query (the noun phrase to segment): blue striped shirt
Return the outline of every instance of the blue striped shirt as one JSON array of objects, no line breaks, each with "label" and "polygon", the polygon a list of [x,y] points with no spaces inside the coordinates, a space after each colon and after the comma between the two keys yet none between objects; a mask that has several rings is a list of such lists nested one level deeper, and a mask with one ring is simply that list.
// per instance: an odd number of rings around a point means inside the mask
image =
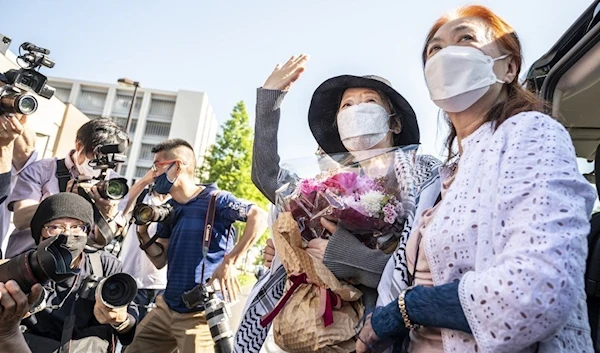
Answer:
[{"label": "blue striped shirt", "polygon": [[[169,239],[169,245],[167,251],[167,285],[164,295],[165,301],[172,310],[181,313],[194,312],[202,309],[201,307],[192,309],[187,308],[183,302],[181,297],[183,293],[195,287],[200,281],[200,269],[203,261],[202,250],[202,238],[210,195],[218,190],[216,184],[208,184],[200,194],[185,204],[181,204],[173,200],[168,201],[174,208],[174,214],[172,220],[167,223],[159,223],[157,230],[159,237]],[[236,221],[245,221],[252,204],[246,201],[238,199],[230,193],[225,191],[220,191],[216,204],[216,210],[212,236],[205,266],[204,281],[208,280],[219,265],[223,260],[225,253],[230,251],[233,246],[234,234],[230,234],[230,227]]]}]

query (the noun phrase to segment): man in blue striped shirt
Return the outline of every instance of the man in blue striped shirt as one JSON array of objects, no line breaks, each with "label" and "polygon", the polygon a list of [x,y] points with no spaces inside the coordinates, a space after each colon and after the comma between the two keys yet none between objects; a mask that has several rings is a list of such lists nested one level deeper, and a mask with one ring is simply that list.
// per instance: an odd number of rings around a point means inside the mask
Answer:
[{"label": "man in blue striped shirt", "polygon": [[[155,182],[154,191],[163,194],[170,194],[172,198],[169,202],[174,208],[172,218],[166,223],[158,223],[158,240],[148,247],[144,246],[147,255],[157,268],[163,268],[168,262],[167,285],[164,296],[157,298],[156,306],[139,325],[133,343],[127,348],[126,353],[169,352],[178,349],[180,353],[213,352],[213,344],[202,306],[191,308],[186,307],[182,300],[182,294],[190,290],[203,280],[210,278],[212,282],[218,282],[229,298],[235,302],[239,293],[239,285],[235,276],[235,264],[266,229],[266,212],[255,205],[237,198],[229,192],[220,191],[216,200],[216,210],[208,255],[204,259],[202,253],[202,239],[210,197],[218,190],[216,184],[197,185],[195,181],[196,159],[192,147],[183,139],[171,139],[155,146],[152,151],[155,155],[153,167]],[[247,223],[240,241],[234,246],[230,226],[236,221],[242,221]],[[138,233],[140,244],[146,244],[150,239],[146,226],[139,226]],[[204,277],[201,270],[204,266]]]}]

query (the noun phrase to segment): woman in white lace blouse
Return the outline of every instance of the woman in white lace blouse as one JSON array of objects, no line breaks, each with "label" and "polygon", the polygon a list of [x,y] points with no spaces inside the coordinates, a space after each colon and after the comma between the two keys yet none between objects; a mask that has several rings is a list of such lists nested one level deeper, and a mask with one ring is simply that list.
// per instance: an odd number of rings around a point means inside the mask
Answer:
[{"label": "woman in white lace blouse", "polygon": [[456,162],[449,165],[444,174],[443,200],[420,217],[420,225],[413,230],[406,252],[415,286],[405,288],[397,299],[373,312],[359,336],[357,352],[380,351],[394,342],[405,341],[404,349],[415,352],[593,352],[588,323],[583,280],[587,250],[588,221],[595,197],[593,189],[578,172],[573,145],[568,133],[560,123],[542,112],[544,104],[517,83],[522,61],[520,43],[513,29],[489,9],[479,6],[468,6],[439,19],[428,34],[423,53],[424,71],[431,98],[447,115],[451,130],[447,143],[451,156],[453,143],[457,142]]}]

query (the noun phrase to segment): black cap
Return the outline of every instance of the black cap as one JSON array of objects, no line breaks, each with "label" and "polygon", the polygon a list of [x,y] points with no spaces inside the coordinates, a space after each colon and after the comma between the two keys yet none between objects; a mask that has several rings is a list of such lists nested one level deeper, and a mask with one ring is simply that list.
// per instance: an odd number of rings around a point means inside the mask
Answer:
[{"label": "black cap", "polygon": [[74,193],[63,192],[58,194],[52,195],[42,201],[39,205],[30,223],[31,233],[37,245],[39,243],[43,226],[47,223],[54,220],[62,218],[70,218],[79,220],[86,224],[91,226],[93,223],[93,209],[91,203],[81,196]]}]

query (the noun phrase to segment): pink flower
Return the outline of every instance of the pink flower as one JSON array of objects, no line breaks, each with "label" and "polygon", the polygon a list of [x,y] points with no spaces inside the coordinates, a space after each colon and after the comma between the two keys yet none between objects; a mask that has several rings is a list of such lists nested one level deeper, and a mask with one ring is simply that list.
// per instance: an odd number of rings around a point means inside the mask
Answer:
[{"label": "pink flower", "polygon": [[314,178],[309,178],[301,181],[298,186],[298,189],[302,194],[307,195],[313,192],[319,191],[322,187],[322,184]]},{"label": "pink flower", "polygon": [[389,223],[387,224],[392,224],[395,222],[398,215],[394,206],[392,202],[386,204],[383,208],[384,218],[384,222]]},{"label": "pink flower", "polygon": [[340,173],[330,177],[322,183],[325,187],[325,188],[337,190],[339,192],[343,194],[348,194],[352,193],[355,187],[357,176],[355,173],[347,172],[343,172],[345,173]]}]

